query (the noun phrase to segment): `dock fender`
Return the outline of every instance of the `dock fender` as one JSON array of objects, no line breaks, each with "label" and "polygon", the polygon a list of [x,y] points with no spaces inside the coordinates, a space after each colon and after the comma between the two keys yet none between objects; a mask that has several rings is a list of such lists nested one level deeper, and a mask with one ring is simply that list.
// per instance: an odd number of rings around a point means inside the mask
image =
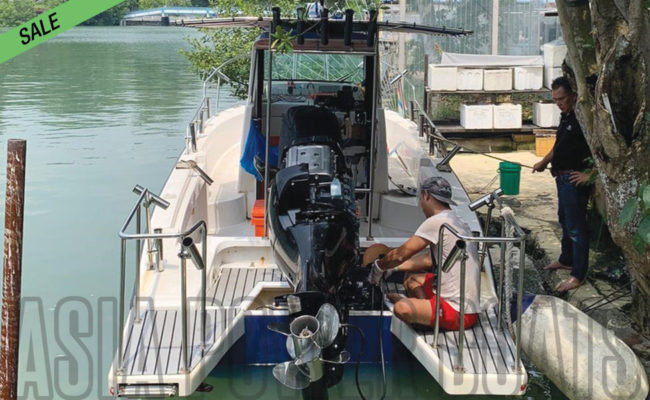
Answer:
[{"label": "dock fender", "polygon": [[522,330],[521,339],[521,348],[536,366],[569,398],[573,400],[589,399],[594,400],[645,400],[648,394],[648,380],[642,364],[630,348],[611,331],[604,327],[574,306],[563,300],[553,296],[537,295],[521,317]]}]

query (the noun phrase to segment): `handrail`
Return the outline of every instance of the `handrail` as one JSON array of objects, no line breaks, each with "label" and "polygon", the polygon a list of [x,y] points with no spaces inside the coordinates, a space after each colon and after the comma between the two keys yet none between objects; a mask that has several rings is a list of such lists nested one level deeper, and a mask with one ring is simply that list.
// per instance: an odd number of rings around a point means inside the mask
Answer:
[{"label": "handrail", "polygon": [[[438,233],[437,253],[436,291],[434,334],[434,347],[438,346],[439,323],[441,300],[441,277],[443,261],[444,232],[448,231],[458,239],[466,242],[483,243],[498,243],[502,245],[508,242],[519,243],[521,247],[520,256],[520,265],[517,300],[516,343],[516,356],[515,367],[520,373],[521,347],[521,321],[523,294],[523,280],[525,257],[525,248],[526,234],[518,225],[511,215],[507,222],[512,222],[515,229],[516,237],[479,237],[462,235],[447,223],[442,224]],[[461,249],[461,267],[460,309],[459,346],[456,365],[459,372],[463,370],[463,351],[464,341],[465,287],[466,249]],[[503,305],[502,290],[499,290],[498,306],[500,311]],[[500,266],[502,272],[505,264],[505,258],[502,250],[502,256]],[[434,266],[435,264],[433,244],[431,244],[430,251]],[[502,278],[499,283],[499,289],[505,284]]]},{"label": "handrail", "polygon": [[[183,323],[182,332],[182,356],[183,364],[180,372],[188,373],[187,356],[187,309],[186,276],[186,259],[199,257],[198,252],[193,246],[193,242],[186,240],[199,229],[201,230],[202,249],[201,262],[195,261],[197,268],[201,270],[201,343],[205,348],[206,322],[206,287],[207,275],[205,265],[207,258],[207,226],[203,219],[184,231],[175,233],[140,232],[141,207],[144,206],[148,209],[152,202],[166,208],[165,204],[170,204],[163,199],[149,192],[147,188],[136,186],[133,191],[139,192],[138,200],[128,215],[118,235],[121,240],[120,281],[120,291],[119,306],[117,374],[123,374],[123,333],[125,321],[124,309],[125,303],[126,257],[126,246],[127,240],[136,240],[136,248],[135,289],[133,307],[133,313],[134,323],[140,323],[139,310],[140,288],[140,242],[145,239],[149,244],[151,240],[161,240],[165,238],[182,238],[179,256],[181,263],[180,273],[181,277],[181,315]],[[132,221],[137,215],[136,234],[125,233]],[[147,227],[151,227],[150,214],[147,210]]]},{"label": "handrail", "polygon": [[250,54],[246,53],[229,59],[217,67],[213,68],[203,81],[203,97],[199,106],[198,106],[187,127],[186,134],[186,152],[189,154],[197,151],[196,136],[203,133],[205,122],[212,116],[211,107],[211,100],[206,93],[210,82],[216,74],[217,78],[217,84],[216,112],[219,112],[220,104],[221,82],[223,79],[226,83],[231,82],[230,78],[221,72],[222,68],[242,58],[250,57]]},{"label": "handrail", "polygon": [[243,53],[239,55],[231,58],[227,60],[217,67],[213,69],[208,77],[204,80],[203,89],[204,97],[207,97],[207,85],[208,81],[212,79],[216,75],[218,76],[217,85],[216,111],[219,112],[220,100],[221,84],[221,80],[223,80],[227,83],[231,82],[231,78],[221,72],[224,67],[238,60],[251,57],[251,53]]}]

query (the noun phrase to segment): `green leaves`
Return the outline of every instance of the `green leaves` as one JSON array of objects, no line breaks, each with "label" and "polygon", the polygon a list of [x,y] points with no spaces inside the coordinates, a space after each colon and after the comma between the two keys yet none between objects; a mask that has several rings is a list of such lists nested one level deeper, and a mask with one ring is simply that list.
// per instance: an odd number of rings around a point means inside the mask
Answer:
[{"label": "green leaves", "polygon": [[[181,50],[182,54],[191,62],[193,71],[199,73],[202,79],[205,74],[226,61],[241,55],[242,51],[249,52],[259,30],[255,29],[230,28],[226,29],[203,30],[205,35],[201,38],[193,38],[187,39],[192,47],[190,51]],[[233,95],[241,99],[246,98],[248,86],[248,79],[250,68],[250,60],[246,58],[240,58],[224,67],[221,72],[233,80],[229,84]]]},{"label": "green leaves", "polygon": [[285,31],[279,26],[277,26],[275,32],[271,34],[272,39],[276,39],[272,43],[272,48],[276,50],[279,53],[291,53],[293,50],[293,46],[292,41],[297,37]]},{"label": "green leaves", "polygon": [[633,246],[637,253],[641,255],[644,252],[645,248],[645,243],[641,237],[640,235],[636,234],[633,238]]},{"label": "green leaves", "polygon": [[646,184],[641,186],[643,190],[640,190],[640,194],[646,208],[650,208],[650,186]]},{"label": "green leaves", "polygon": [[646,217],[642,219],[640,224],[639,225],[638,229],[637,234],[645,243],[650,244],[650,216],[646,216]]},{"label": "green leaves", "polygon": [[637,198],[633,197],[628,199],[625,203],[621,212],[619,216],[619,224],[622,228],[626,224],[632,220],[638,209],[639,203]]},{"label": "green leaves", "polygon": [[625,203],[619,215],[619,224],[621,228],[633,220],[640,207],[641,211],[641,220],[632,239],[632,243],[634,248],[638,254],[643,254],[646,249],[646,245],[650,245],[650,186],[647,182],[643,182],[640,186],[637,196],[629,198]]}]

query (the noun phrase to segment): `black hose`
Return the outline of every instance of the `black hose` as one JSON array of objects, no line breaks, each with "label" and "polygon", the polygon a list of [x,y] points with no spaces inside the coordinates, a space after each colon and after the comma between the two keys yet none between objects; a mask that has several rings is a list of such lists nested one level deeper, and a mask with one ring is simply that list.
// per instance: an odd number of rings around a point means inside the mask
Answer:
[{"label": "black hose", "polygon": [[[383,315],[385,307],[383,290],[381,290],[382,297],[381,298],[381,305],[379,321],[378,325],[379,343],[381,363],[382,375],[383,386],[382,391],[382,395],[379,400],[382,400],[386,397],[387,385],[385,367],[385,361],[383,349],[383,332],[382,328],[383,320]],[[384,282],[383,278],[381,282]]]},{"label": "black hose", "polygon": [[[383,330],[382,332],[383,314],[385,309],[385,305],[383,299],[383,290],[382,295],[380,314],[378,321],[378,326],[379,344],[382,373],[382,379],[383,383],[382,388],[382,393],[380,400],[385,398],[387,390],[387,384],[385,368],[385,359],[383,349]],[[356,365],[355,368],[355,381],[358,392],[362,400],[367,400],[363,394],[359,382],[359,369],[362,356],[365,350],[365,336],[361,328],[355,325],[347,324],[346,326],[356,329],[360,335],[361,343]],[[374,306],[374,296],[375,290],[372,290],[372,296],[373,298],[371,302]]]},{"label": "black hose", "polygon": [[365,350],[365,336],[361,328],[355,325],[347,324],[348,327],[356,329],[359,334],[360,338],[360,347],[355,368],[355,381],[358,392],[362,400],[367,400],[363,394],[359,382],[359,369],[362,356]]}]

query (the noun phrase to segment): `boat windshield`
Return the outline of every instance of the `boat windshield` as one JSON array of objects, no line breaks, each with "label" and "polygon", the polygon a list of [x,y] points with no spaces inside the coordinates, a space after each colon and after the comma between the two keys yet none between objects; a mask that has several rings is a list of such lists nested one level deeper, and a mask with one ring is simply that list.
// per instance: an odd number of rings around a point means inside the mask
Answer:
[{"label": "boat windshield", "polygon": [[[348,82],[361,82],[364,78],[364,56],[356,54],[324,54],[302,53],[291,53],[281,54],[275,53],[273,57],[273,80],[329,81]],[[265,76],[268,76],[267,64],[265,62]]]}]

